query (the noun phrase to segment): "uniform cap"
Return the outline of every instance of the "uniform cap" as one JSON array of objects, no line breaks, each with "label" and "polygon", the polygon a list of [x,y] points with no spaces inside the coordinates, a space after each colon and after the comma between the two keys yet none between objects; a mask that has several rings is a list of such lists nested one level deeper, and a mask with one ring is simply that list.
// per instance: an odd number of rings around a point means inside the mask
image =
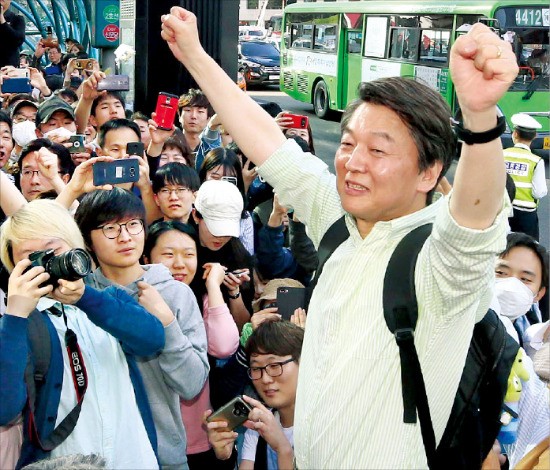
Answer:
[{"label": "uniform cap", "polygon": [[538,122],[531,116],[527,114],[523,113],[517,113],[512,116],[511,121],[515,128],[519,128],[531,131],[539,129],[543,126]]},{"label": "uniform cap", "polygon": [[75,120],[74,110],[68,103],[63,100],[59,98],[52,98],[43,102],[38,108],[36,119],[36,124],[37,128],[43,123],[48,121],[55,112],[60,111],[65,111],[71,118],[71,119]]}]

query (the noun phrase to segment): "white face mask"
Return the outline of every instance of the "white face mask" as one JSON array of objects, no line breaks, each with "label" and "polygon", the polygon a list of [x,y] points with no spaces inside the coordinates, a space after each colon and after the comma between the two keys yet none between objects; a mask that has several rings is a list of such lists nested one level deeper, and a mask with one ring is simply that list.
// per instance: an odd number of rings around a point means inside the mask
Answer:
[{"label": "white face mask", "polygon": [[530,309],[535,297],[533,293],[525,284],[515,277],[509,277],[507,278],[497,278],[495,285],[495,293],[498,299],[501,309],[501,313],[507,317],[512,321],[525,314]]},{"label": "white face mask", "polygon": [[69,130],[64,127],[60,127],[51,130],[43,134],[44,139],[45,138],[50,138],[54,136],[67,139],[71,136],[77,134],[74,132]]},{"label": "white face mask", "polygon": [[35,123],[31,121],[26,120],[19,123],[14,123],[13,128],[12,135],[15,141],[19,146],[24,147],[37,138],[35,132],[36,128]]}]

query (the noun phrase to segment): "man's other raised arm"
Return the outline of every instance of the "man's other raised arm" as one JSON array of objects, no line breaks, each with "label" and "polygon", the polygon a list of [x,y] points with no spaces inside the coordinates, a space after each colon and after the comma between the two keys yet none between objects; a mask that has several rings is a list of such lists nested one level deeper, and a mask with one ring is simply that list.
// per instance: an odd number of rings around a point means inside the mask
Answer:
[{"label": "man's other raised arm", "polygon": [[[467,34],[458,38],[451,51],[450,62],[450,70],[463,118],[463,128],[476,133],[481,133],[495,128],[497,124],[496,103],[506,92],[518,73],[516,58],[509,43],[502,40],[489,28],[481,24],[475,24]],[[500,138],[496,138],[489,143],[470,145],[463,144],[460,158],[455,177],[450,204],[450,210],[455,220],[462,226],[477,229],[484,229],[491,226],[502,206],[506,175]]]},{"label": "man's other raised arm", "polygon": [[169,14],[162,16],[162,37],[167,43],[174,56],[186,67],[207,97],[229,133],[237,143],[240,148],[256,165],[260,165],[278,148],[285,142],[285,138],[275,121],[256,103],[236,85],[204,50],[199,42],[196,17],[188,11],[179,7],[172,7]]}]

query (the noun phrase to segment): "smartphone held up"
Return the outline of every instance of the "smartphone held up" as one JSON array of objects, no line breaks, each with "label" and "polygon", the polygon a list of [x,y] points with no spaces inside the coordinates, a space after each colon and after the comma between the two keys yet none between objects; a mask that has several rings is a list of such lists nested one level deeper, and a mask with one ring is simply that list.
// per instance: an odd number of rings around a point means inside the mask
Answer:
[{"label": "smartphone held up", "polygon": [[248,418],[249,413],[252,411],[252,407],[247,403],[244,400],[241,396],[237,396],[210,415],[206,420],[209,422],[217,422],[221,421],[227,423],[227,430],[232,430],[243,424]]},{"label": "smartphone held up", "polygon": [[108,184],[117,185],[115,184],[130,183],[130,182],[134,183],[139,180],[139,161],[135,158],[129,158],[125,159],[120,159],[110,162],[99,161],[93,164],[93,184],[96,186],[100,186]]},{"label": "smartphone held up", "polygon": [[172,130],[177,112],[178,108],[178,96],[164,92],[160,92],[158,96],[154,120],[158,126],[159,129],[164,130]]}]

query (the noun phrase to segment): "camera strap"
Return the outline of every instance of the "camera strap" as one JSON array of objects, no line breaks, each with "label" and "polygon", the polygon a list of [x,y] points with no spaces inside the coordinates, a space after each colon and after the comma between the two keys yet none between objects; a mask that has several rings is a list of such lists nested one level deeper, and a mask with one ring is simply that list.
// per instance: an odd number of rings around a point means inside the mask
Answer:
[{"label": "camera strap", "polygon": [[43,450],[48,452],[52,450],[60,444],[70,435],[77,423],[88,384],[87,374],[82,354],[78,344],[77,335],[67,326],[67,319],[63,304],[61,304],[63,318],[67,329],[65,333],[65,344],[68,354],[77,401],[77,405],[72,410],[52,432],[46,439],[41,440],[36,426],[35,412],[36,391],[34,381],[31,386],[27,380],[27,387],[33,389],[28,391],[28,402],[30,411],[29,415],[28,428],[30,438],[34,445],[38,446]]}]

